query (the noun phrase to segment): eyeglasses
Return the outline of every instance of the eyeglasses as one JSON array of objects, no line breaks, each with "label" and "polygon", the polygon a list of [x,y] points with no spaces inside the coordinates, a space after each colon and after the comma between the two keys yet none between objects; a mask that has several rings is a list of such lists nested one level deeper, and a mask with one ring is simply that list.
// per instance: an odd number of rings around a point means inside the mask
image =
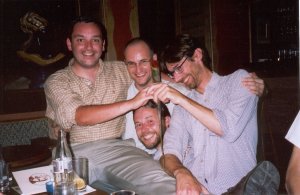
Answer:
[{"label": "eyeglasses", "polygon": [[176,66],[173,70],[174,71],[169,71],[168,75],[172,78],[174,77],[174,76],[175,71],[178,75],[179,74],[183,72],[183,67],[182,67],[185,62],[186,61],[188,57],[185,57],[185,58],[181,64]]}]

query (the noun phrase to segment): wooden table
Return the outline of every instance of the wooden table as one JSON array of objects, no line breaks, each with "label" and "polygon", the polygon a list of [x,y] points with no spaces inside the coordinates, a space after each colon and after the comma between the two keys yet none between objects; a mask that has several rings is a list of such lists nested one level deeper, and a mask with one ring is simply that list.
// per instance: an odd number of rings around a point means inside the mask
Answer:
[{"label": "wooden table", "polygon": [[[108,193],[98,189],[96,189],[96,191],[89,193],[87,194],[90,195],[110,195]],[[16,193],[12,188],[9,193],[6,195],[18,195],[17,191]],[[44,192],[42,193],[35,194],[38,195],[50,195],[48,193]]]},{"label": "wooden table", "polygon": [[42,166],[44,161],[45,166],[47,164],[49,165],[51,161],[51,152],[47,146],[43,146],[43,145],[39,146],[33,145],[16,145],[18,146],[13,146],[3,147],[3,156],[6,162],[8,162],[10,166],[10,171],[14,171],[22,169],[29,168],[33,166]]},{"label": "wooden table", "polygon": [[[101,190],[96,189],[98,190],[95,191],[87,194],[90,195],[109,195],[109,194]],[[45,192],[46,193],[41,193],[35,195],[50,195],[48,194]]]},{"label": "wooden table", "polygon": [[[3,156],[6,162],[10,163],[10,171],[16,171],[30,168],[48,165],[51,163],[51,152],[47,144],[34,144],[30,145],[23,145],[13,146],[3,147]],[[89,195],[107,195],[109,194],[105,192],[97,189],[95,192],[89,193]],[[11,190],[8,194],[9,195],[17,195],[19,194],[12,189]],[[13,178],[12,186],[16,186],[17,185],[14,179]],[[39,195],[47,195],[46,191],[45,193],[39,193]]]}]

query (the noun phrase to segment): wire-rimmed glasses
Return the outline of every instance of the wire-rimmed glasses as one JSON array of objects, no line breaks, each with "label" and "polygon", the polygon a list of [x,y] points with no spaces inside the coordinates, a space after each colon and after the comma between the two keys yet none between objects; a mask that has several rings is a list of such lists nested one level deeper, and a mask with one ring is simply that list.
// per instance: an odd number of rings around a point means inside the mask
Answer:
[{"label": "wire-rimmed glasses", "polygon": [[189,57],[185,57],[185,58],[182,63],[178,65],[175,67],[174,68],[171,72],[170,70],[168,74],[172,79],[174,77],[174,73],[175,73],[179,74],[183,72],[183,67],[182,67],[185,62],[188,58]]}]

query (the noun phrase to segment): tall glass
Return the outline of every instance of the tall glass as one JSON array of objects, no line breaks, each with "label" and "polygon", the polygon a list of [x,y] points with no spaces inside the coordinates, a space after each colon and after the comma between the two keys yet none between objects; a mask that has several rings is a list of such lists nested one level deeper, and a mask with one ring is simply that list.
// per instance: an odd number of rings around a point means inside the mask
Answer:
[{"label": "tall glass", "polygon": [[89,184],[89,163],[87,158],[83,157],[77,157],[72,159],[72,163],[74,174],[74,182],[77,190],[80,191],[85,190],[87,185]]}]

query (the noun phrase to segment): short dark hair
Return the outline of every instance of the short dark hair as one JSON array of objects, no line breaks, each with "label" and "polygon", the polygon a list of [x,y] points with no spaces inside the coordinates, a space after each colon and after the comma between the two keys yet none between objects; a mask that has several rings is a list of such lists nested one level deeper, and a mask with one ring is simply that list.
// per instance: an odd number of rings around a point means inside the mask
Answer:
[{"label": "short dark hair", "polygon": [[142,43],[140,42],[144,43],[149,47],[150,51],[150,55],[153,55],[154,54],[154,50],[150,42],[145,39],[141,37],[136,37],[131,39],[125,44],[124,51],[128,48],[126,47],[128,47],[137,43]]},{"label": "short dark hair", "polygon": [[[160,103],[161,109],[161,118],[163,119],[168,116],[170,117],[171,116],[169,111],[167,107],[164,103]],[[153,101],[154,100],[149,100],[146,104],[140,107],[140,108],[144,107],[146,108],[150,108],[157,109],[158,108],[158,104]],[[136,110],[133,110],[133,114],[134,114]]]},{"label": "short dark hair", "polygon": [[[162,66],[166,66],[166,63],[174,63],[180,61],[184,56],[192,58],[191,57],[193,56],[194,52],[199,47],[202,51],[203,57],[202,59],[205,66],[210,70],[212,70],[211,65],[211,60],[209,56],[208,52],[204,44],[196,38],[191,36],[188,34],[181,34],[177,36],[176,35],[175,39],[170,42],[166,46],[163,50],[161,54],[161,64]],[[163,69],[166,69],[166,67],[163,67]]]},{"label": "short dark hair", "polygon": [[72,38],[72,34],[74,29],[74,26],[78,23],[92,23],[96,24],[100,31],[101,31],[102,37],[100,37],[104,40],[108,39],[107,38],[107,32],[105,26],[98,20],[97,19],[86,16],[80,16],[76,18],[71,22],[71,23],[69,27],[68,34],[69,35],[67,35],[70,40]]}]

